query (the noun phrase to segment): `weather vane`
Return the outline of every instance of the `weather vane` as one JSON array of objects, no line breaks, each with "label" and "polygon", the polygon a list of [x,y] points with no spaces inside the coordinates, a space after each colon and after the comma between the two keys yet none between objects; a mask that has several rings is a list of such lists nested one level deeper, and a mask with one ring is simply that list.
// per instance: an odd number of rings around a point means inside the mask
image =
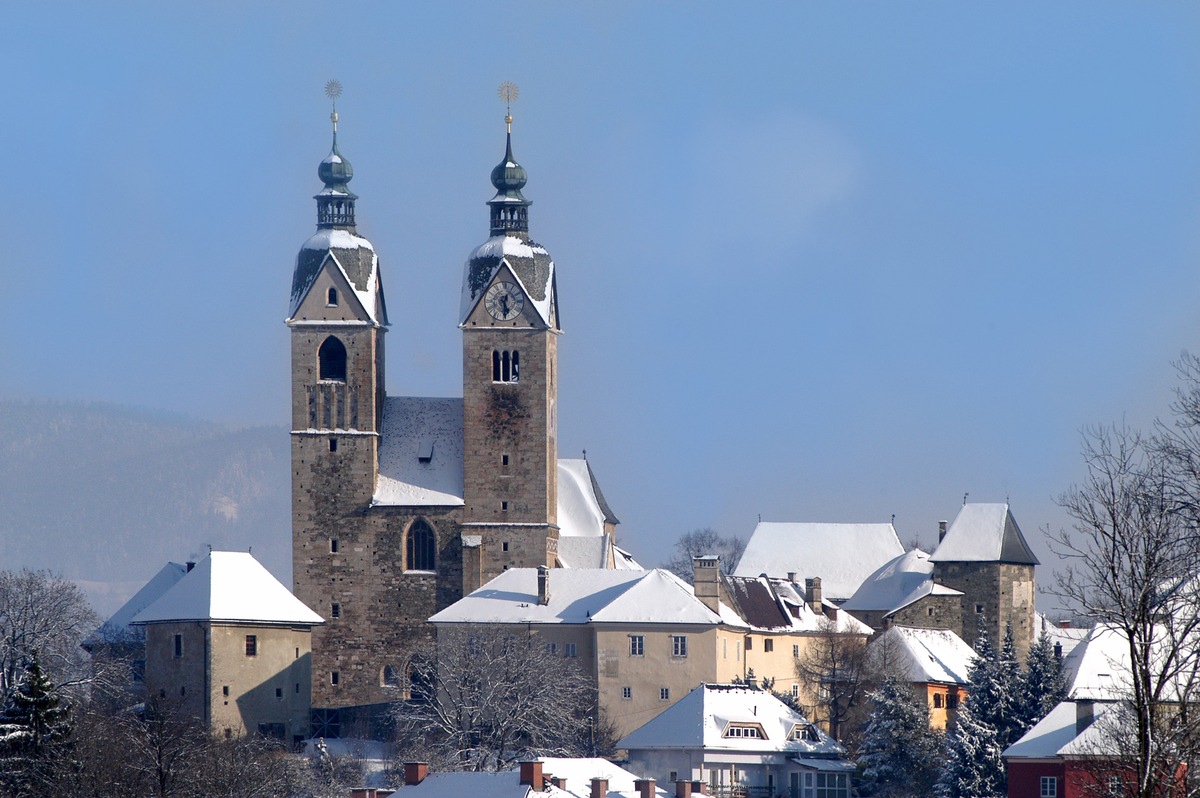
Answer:
[{"label": "weather vane", "polygon": [[498,96],[506,103],[506,114],[505,119],[508,130],[511,134],[511,125],[512,121],[511,110],[511,103],[519,97],[519,89],[517,85],[509,81],[502,82],[498,89]]},{"label": "weather vane", "polygon": [[336,110],[336,101],[342,92],[342,84],[337,79],[331,79],[325,84],[324,91],[327,97],[331,99],[333,109],[330,117],[333,124],[333,129],[336,134],[338,118]]}]

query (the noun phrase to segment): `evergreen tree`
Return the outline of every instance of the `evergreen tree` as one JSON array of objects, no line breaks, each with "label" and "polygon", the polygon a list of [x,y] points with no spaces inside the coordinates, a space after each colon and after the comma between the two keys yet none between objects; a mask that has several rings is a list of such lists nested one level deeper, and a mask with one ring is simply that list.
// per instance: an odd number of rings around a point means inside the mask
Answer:
[{"label": "evergreen tree", "polygon": [[865,795],[898,798],[902,796],[926,796],[930,794],[937,774],[936,767],[941,741],[939,732],[931,729],[928,705],[915,694],[910,685],[888,676],[870,696],[872,708],[858,755],[863,777],[862,790]]},{"label": "evergreen tree", "polygon": [[42,669],[35,650],[16,688],[9,696],[0,718],[0,782],[18,795],[36,795],[53,783],[55,771],[65,766],[66,752],[72,732],[68,709],[60,700],[53,683]]},{"label": "evergreen tree", "polygon": [[1024,732],[1043,718],[1059,703],[1065,698],[1066,688],[1061,669],[1061,662],[1054,654],[1053,646],[1048,635],[1043,633],[1031,647],[1028,655],[1020,693],[1021,700],[1019,708]]},{"label": "evergreen tree", "polygon": [[1007,624],[1002,645],[994,665],[996,683],[999,687],[998,700],[992,716],[988,719],[996,730],[1002,751],[1022,736],[1026,729],[1022,707],[1024,703],[1022,692],[1024,681],[1020,665],[1016,657],[1012,626]]},{"label": "evergreen tree", "polygon": [[1007,795],[1007,784],[1001,756],[1003,748],[999,743],[995,729],[979,720],[972,711],[972,704],[969,700],[958,712],[955,725],[947,735],[946,759],[935,788],[935,794],[941,798],[995,798]]}]

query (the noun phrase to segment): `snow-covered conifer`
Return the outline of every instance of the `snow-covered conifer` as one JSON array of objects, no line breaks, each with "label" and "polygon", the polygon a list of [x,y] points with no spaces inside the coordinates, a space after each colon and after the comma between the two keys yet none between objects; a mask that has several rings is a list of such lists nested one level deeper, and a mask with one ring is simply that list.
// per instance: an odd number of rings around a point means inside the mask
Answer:
[{"label": "snow-covered conifer", "polygon": [[857,759],[863,770],[862,790],[864,795],[896,797],[929,795],[936,777],[941,734],[930,728],[929,706],[915,694],[910,685],[889,676],[870,696],[872,708]]}]

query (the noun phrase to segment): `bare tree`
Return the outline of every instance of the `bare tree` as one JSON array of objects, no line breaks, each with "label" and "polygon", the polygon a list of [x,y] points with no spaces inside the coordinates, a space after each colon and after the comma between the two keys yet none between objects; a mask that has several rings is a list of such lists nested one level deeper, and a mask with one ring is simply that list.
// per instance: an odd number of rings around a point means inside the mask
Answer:
[{"label": "bare tree", "polygon": [[693,559],[700,556],[711,555],[720,555],[721,572],[727,576],[733,573],[746,547],[746,542],[737,536],[723,537],[712,527],[706,527],[683,534],[676,542],[674,556],[663,566],[689,583],[693,582]]},{"label": "bare tree", "polygon": [[853,750],[867,718],[864,708],[865,697],[874,687],[872,662],[868,656],[865,635],[840,631],[836,621],[825,617],[816,636],[802,649],[800,657],[796,659],[796,674],[807,696],[806,713],[813,720],[826,726],[829,735]]},{"label": "bare tree", "polygon": [[[1148,798],[1170,798],[1194,794],[1185,780],[1169,776],[1196,757],[1197,730],[1190,719],[1200,672],[1200,544],[1194,498],[1200,488],[1194,464],[1200,460],[1200,448],[1194,448],[1196,418],[1179,413],[1177,427],[1159,426],[1157,435],[1147,438],[1124,426],[1089,429],[1084,434],[1085,479],[1058,499],[1073,521],[1073,528],[1051,534],[1051,547],[1068,565],[1056,575],[1055,593],[1076,611],[1122,639],[1123,655],[1118,666],[1126,683],[1107,724],[1094,732],[1094,789],[1098,794]],[[1193,378],[1181,393],[1181,399],[1194,397],[1199,385]]]},{"label": "bare tree", "polygon": [[576,660],[550,653],[537,635],[491,627],[439,628],[435,656],[415,665],[416,677],[410,699],[396,704],[397,742],[401,759],[424,760],[443,770],[501,770],[526,757],[542,755],[598,755],[605,742],[600,737],[606,725],[598,716],[595,686]]},{"label": "bare tree", "polygon": [[35,650],[45,671],[60,689],[82,683],[88,676],[86,656],[79,646],[85,635],[95,627],[97,619],[86,598],[75,583],[44,571],[0,571],[0,698],[10,695]]}]

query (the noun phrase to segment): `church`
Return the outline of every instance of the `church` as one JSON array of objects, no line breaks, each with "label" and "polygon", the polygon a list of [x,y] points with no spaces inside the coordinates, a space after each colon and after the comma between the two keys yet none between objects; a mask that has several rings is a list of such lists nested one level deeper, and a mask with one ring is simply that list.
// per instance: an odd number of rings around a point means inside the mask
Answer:
[{"label": "church", "polygon": [[526,172],[512,156],[512,117],[508,114],[504,159],[491,171],[490,234],[466,259],[457,322],[462,332],[463,398],[389,397],[385,390],[385,339],[388,323],[382,268],[373,244],[356,230],[352,164],[338,151],[337,112],[333,112],[333,149],[317,168],[323,187],[317,195],[317,230],[297,254],[287,323],[291,339],[292,409],[293,593],[327,621],[314,631],[312,643],[314,733],[332,736],[408,690],[411,659],[431,644],[434,632],[425,620],[511,567],[638,568],[628,554],[615,546],[615,519],[586,460],[557,458],[557,359],[559,328],[557,268],[546,249],[530,239]]}]

